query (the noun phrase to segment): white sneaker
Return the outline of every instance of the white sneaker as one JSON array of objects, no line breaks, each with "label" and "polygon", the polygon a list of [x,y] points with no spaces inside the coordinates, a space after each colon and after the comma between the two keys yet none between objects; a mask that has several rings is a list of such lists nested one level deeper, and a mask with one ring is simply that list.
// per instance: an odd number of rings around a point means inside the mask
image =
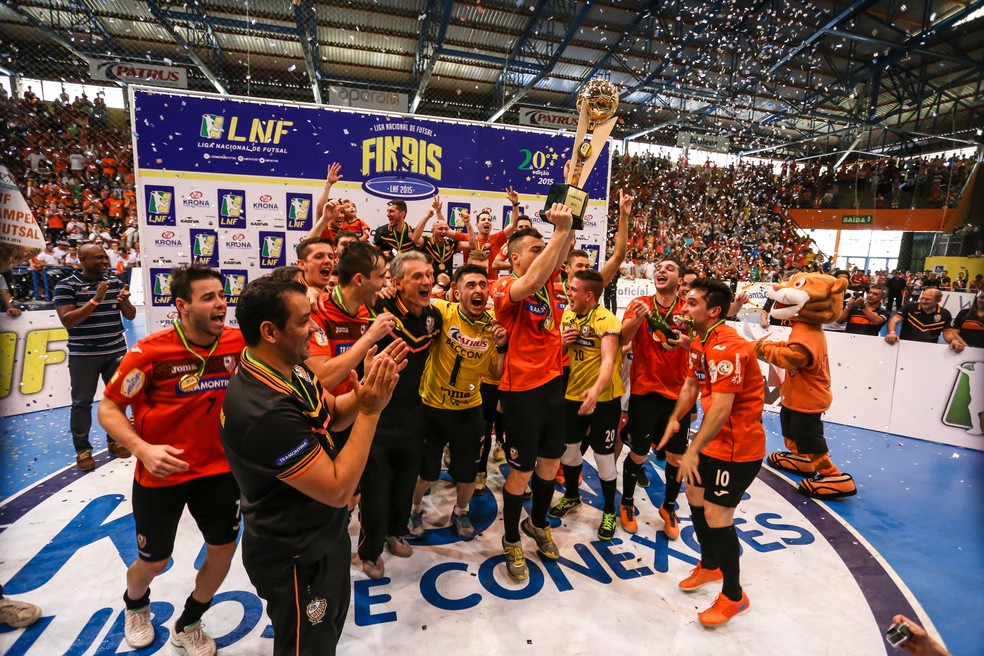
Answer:
[{"label": "white sneaker", "polygon": [[214,639],[203,631],[204,623],[200,621],[195,624],[186,628],[179,632],[173,632],[170,641],[173,646],[183,649],[191,656],[212,656],[218,653]]},{"label": "white sneaker", "polygon": [[149,605],[142,609],[135,611],[125,610],[125,618],[124,633],[127,644],[134,649],[139,649],[149,646],[154,640],[155,633],[153,625],[151,621],[150,609]]},{"label": "white sneaker", "polygon": [[24,628],[32,625],[41,617],[42,613],[40,607],[32,603],[5,598],[0,598],[0,624],[5,624],[14,628]]}]

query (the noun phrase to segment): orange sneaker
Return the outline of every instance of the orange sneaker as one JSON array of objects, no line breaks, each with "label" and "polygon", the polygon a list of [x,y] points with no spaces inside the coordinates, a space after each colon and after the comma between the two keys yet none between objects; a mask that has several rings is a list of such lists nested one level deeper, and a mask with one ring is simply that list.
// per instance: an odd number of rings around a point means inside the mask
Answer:
[{"label": "orange sneaker", "polygon": [[714,628],[722,626],[726,624],[734,617],[747,613],[750,609],[750,601],[743,590],[741,599],[736,602],[731,600],[722,593],[718,595],[711,607],[698,615],[698,618],[702,625],[709,628]]},{"label": "orange sneaker", "polygon": [[659,509],[659,514],[664,523],[664,532],[667,536],[669,540],[675,540],[679,538],[680,530],[678,520],[675,511],[668,511],[661,505]]},{"label": "orange sneaker", "polygon": [[693,592],[708,584],[723,581],[723,575],[720,569],[704,569],[699,561],[698,564],[691,572],[689,576],[679,583],[679,587],[686,592]]},{"label": "orange sneaker", "polygon": [[558,469],[555,476],[555,483],[559,485],[565,485],[565,479],[563,467],[562,465],[558,465]]},{"label": "orange sneaker", "polygon": [[623,528],[626,532],[634,534],[638,531],[638,526],[633,506],[628,506],[620,504],[620,522]]}]

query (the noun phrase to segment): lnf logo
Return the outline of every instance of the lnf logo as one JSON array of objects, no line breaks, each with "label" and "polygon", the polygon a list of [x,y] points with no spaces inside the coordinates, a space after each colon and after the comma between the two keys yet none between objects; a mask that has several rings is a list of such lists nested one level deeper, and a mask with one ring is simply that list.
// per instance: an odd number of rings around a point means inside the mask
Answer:
[{"label": "lnf logo", "polygon": [[962,428],[970,435],[984,435],[982,428],[982,414],[984,414],[984,362],[967,362],[957,366],[958,372],[949,398],[947,402],[942,420],[945,425]]}]

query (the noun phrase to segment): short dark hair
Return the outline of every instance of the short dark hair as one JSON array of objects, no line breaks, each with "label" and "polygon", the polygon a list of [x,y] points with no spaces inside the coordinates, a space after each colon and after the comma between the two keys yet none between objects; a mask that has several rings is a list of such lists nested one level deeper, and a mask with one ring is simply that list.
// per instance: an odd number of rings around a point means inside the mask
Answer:
[{"label": "short dark hair", "polygon": [[170,272],[171,281],[170,288],[173,299],[181,298],[187,302],[191,301],[192,284],[196,281],[214,278],[224,285],[224,278],[221,272],[208,266],[196,264],[186,264],[173,267]]},{"label": "short dark hair", "polygon": [[319,237],[312,237],[301,241],[295,248],[295,252],[298,260],[305,260],[311,251],[311,247],[317,244],[326,244],[334,248],[334,245],[332,241],[328,239]]},{"label": "short dark hair", "polygon": [[517,223],[520,221],[524,220],[528,221],[531,225],[532,227],[533,222],[532,218],[529,216],[524,214],[517,217],[516,221]]},{"label": "short dark hair", "polygon": [[584,250],[576,249],[571,251],[566,258],[566,262],[569,263],[575,258],[586,258],[590,260],[590,256],[588,252]]},{"label": "short dark hair", "polygon": [[293,294],[306,295],[304,286],[294,281],[274,279],[270,276],[264,276],[254,280],[247,285],[240,296],[236,308],[235,315],[245,342],[248,346],[255,346],[261,340],[260,327],[263,322],[269,321],[282,331],[285,327],[290,315],[286,299]]},{"label": "short dark hair", "polygon": [[469,249],[467,260],[474,259],[485,261],[489,261],[489,254],[481,249]]},{"label": "short dark hair", "polygon": [[514,245],[524,238],[529,237],[539,239],[543,239],[542,235],[535,229],[531,227],[517,230],[509,236],[507,244],[507,255],[511,255],[515,251],[516,247]]},{"label": "short dark hair", "polygon": [[384,258],[382,254],[375,246],[366,242],[357,241],[347,246],[337,264],[336,268],[340,285],[348,285],[357,273],[369,277],[375,269],[379,260]]},{"label": "short dark hair", "polygon": [[286,281],[296,281],[298,276],[301,272],[300,266],[294,265],[287,265],[273,269],[268,275],[275,280]]},{"label": "short dark hair", "polygon": [[407,205],[405,201],[400,199],[396,199],[388,202],[387,205],[395,207],[396,209],[405,213],[407,212]]},{"label": "short dark hair", "polygon": [[336,233],[332,243],[337,250],[338,245],[342,239],[347,238],[352,238],[358,240],[359,238],[357,234],[353,232],[347,230],[343,230]]},{"label": "short dark hair", "polygon": [[572,278],[579,280],[585,283],[587,290],[593,293],[596,301],[600,299],[602,295],[604,287],[604,279],[600,273],[591,269],[583,269],[573,273]]},{"label": "short dark hair", "polygon": [[723,318],[727,317],[730,306],[733,299],[730,287],[722,281],[710,279],[698,279],[691,284],[691,292],[700,290],[704,293],[706,300],[708,310],[715,308],[720,308],[720,317]]},{"label": "short dark hair", "polygon": [[487,268],[472,264],[465,264],[454,271],[453,282],[457,285],[461,278],[466,275],[473,274],[481,275],[487,278],[488,274]]},{"label": "short dark hair", "polygon": [[677,266],[678,270],[678,276],[682,278],[686,271],[686,267],[682,261],[677,256],[670,254],[672,255],[666,255],[662,257],[658,257],[655,261],[657,265],[662,262],[667,261],[671,261]]}]

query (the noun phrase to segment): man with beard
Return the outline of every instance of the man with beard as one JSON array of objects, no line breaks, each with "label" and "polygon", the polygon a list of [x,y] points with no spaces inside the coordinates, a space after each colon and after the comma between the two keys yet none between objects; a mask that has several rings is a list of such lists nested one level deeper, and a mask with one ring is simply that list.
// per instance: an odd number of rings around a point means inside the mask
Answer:
[{"label": "man with beard", "polygon": [[489,374],[497,378],[501,373],[500,353],[505,353],[508,334],[487,309],[488,292],[487,269],[473,265],[466,265],[455,271],[454,284],[455,303],[437,299],[432,305],[442,316],[442,330],[429,354],[419,389],[425,408],[425,431],[423,461],[414,494],[409,526],[411,535],[418,537],[424,534],[422,502],[426,488],[435,484],[440,473],[443,449],[447,444],[450,455],[449,473],[457,486],[457,497],[451,520],[459,536],[468,541],[475,536],[468,513],[469,503],[473,496],[485,429],[482,410],[481,382],[483,375]]},{"label": "man with beard", "polygon": [[386,214],[388,225],[378,228],[375,233],[373,241],[374,245],[380,250],[388,262],[397,255],[404,252],[414,250],[415,246],[409,228],[406,224],[407,206],[404,200],[392,200],[387,203]]},{"label": "man with beard", "polygon": [[[358,550],[364,571],[372,580],[384,576],[384,564],[381,556],[384,546],[396,557],[410,557],[414,550],[402,537],[406,532],[423,449],[425,417],[424,408],[420,394],[420,383],[431,346],[440,334],[442,327],[442,315],[430,305],[430,295],[434,280],[432,267],[423,253],[414,251],[397,255],[389,265],[396,291],[395,297],[378,303],[375,309],[381,313],[386,312],[393,316],[394,327],[379,343],[379,348],[386,348],[393,340],[402,339],[408,347],[406,368],[402,372],[389,404],[381,413],[361,484],[361,526]],[[353,244],[346,253],[346,257],[358,245]]]},{"label": "man with beard", "polygon": [[[494,257],[505,245],[508,238],[517,228],[517,221],[522,214],[518,194],[511,186],[506,188],[506,195],[512,206],[510,221],[503,230],[492,232],[494,218],[490,209],[486,208],[480,211],[476,219],[477,238],[477,248],[483,251],[488,255],[489,271],[489,277],[494,278],[491,264]],[[469,233],[456,232],[453,237],[460,242],[470,242]],[[474,249],[469,245],[465,250],[466,261],[469,253]]]},{"label": "man with beard", "polygon": [[[236,369],[244,343],[239,331],[225,326],[226,306],[223,275],[214,269],[193,265],[171,269],[171,290],[178,316],[172,327],[145,337],[125,356],[107,387],[97,415],[102,426],[138,458],[131,495],[139,556],[126,573],[124,636],[129,646],[137,650],[153,643],[155,631],[150,612],[150,582],[165,570],[173,550],[178,523],[186,505],[206,540],[206,554],[193,590],[175,624],[170,642],[192,654],[215,654],[215,641],[202,631],[201,618],[229,570],[235,551],[239,525],[239,491],[220,443],[219,428],[220,414],[228,382]],[[126,406],[133,406],[133,424],[125,414]]]},{"label": "man with beard", "polygon": [[[411,236],[414,246],[430,258],[435,279],[442,275],[450,276],[453,268],[452,264],[455,253],[466,248],[463,243],[454,239],[449,225],[444,219],[442,211],[442,200],[435,194],[431,208],[415,228]],[[460,215],[465,225],[469,236],[467,249],[476,249],[478,245],[472,225],[469,214],[463,211]],[[427,224],[434,215],[438,218],[429,236],[423,234]]]},{"label": "man with beard", "polygon": [[[659,262],[654,273],[655,295],[635,298],[629,305],[624,314],[621,341],[622,346],[631,344],[633,353],[627,431],[630,437],[632,451],[623,463],[623,493],[620,511],[622,528],[632,534],[638,530],[634,502],[635,485],[648,487],[649,481],[643,466],[654,441],[660,437],[671,416],[685,379],[689,344],[688,325],[684,318],[683,303],[677,296],[680,276],[685,273],[679,261],[668,258]],[[682,454],[686,450],[690,416],[688,411],[683,424],[666,447],[666,495],[659,511],[667,538],[677,540],[680,531],[675,508],[680,489],[676,476]]]},{"label": "man with beard", "polygon": [[[69,368],[72,399],[70,425],[74,446],[77,454],[76,465],[81,471],[92,471],[95,467],[89,435],[92,421],[91,407],[100,377],[108,384],[127,348],[121,316],[133,321],[137,312],[129,299],[129,288],[109,273],[109,255],[99,244],[85,244],[80,250],[81,270],[61,280],[55,287],[53,300],[59,319],[68,332]],[[109,434],[107,438],[109,451],[118,458],[128,458],[131,454]]]}]

